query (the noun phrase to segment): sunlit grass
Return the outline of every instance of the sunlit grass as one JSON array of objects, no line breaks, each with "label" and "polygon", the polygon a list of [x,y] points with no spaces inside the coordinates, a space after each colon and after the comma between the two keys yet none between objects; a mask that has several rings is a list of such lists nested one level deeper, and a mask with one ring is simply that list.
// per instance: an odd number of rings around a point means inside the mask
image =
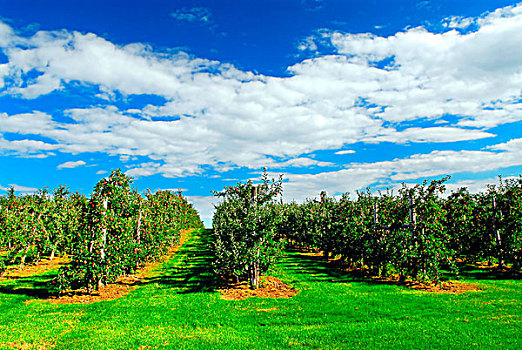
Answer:
[{"label": "sunlit grass", "polygon": [[54,305],[43,301],[27,302],[38,297],[45,296],[46,282],[52,278],[52,274],[0,281],[0,348],[111,349],[211,349],[215,348],[248,349],[320,348],[328,349],[361,348],[444,348],[448,349],[489,348],[515,349],[522,348],[520,329],[522,322],[522,292],[520,279],[501,279],[475,271],[463,276],[464,280],[480,284],[483,290],[467,292],[459,295],[426,293],[391,284],[385,284],[349,275],[313,257],[291,252],[273,273],[301,291],[298,295],[289,299],[265,299],[257,298],[235,301],[221,299],[209,267],[210,258],[204,248],[205,230],[194,233],[176,255],[154,271],[129,294],[119,299],[94,303]]}]

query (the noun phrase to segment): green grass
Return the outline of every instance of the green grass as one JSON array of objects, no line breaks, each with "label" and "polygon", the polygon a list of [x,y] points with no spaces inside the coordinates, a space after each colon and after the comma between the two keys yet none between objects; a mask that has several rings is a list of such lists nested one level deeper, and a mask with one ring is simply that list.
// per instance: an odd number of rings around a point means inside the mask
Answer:
[{"label": "green grass", "polygon": [[30,299],[46,296],[46,282],[53,277],[53,271],[44,275],[0,281],[0,348],[99,349],[136,349],[143,348],[172,349],[211,349],[215,348],[248,349],[320,348],[327,349],[364,348],[376,349],[385,348],[417,349],[424,348],[464,349],[473,348],[510,349],[522,348],[522,282],[515,279],[503,279],[476,271],[465,271],[464,278],[480,285],[485,289],[456,295],[444,294],[432,294],[390,284],[379,283],[346,274],[315,258],[295,252],[290,252],[274,274],[302,291],[291,299],[269,299],[255,298],[238,301],[221,300],[209,267],[210,258],[204,248],[205,231],[195,231],[176,255],[162,265],[125,297],[116,300],[85,304],[57,305],[39,301],[26,303]]}]

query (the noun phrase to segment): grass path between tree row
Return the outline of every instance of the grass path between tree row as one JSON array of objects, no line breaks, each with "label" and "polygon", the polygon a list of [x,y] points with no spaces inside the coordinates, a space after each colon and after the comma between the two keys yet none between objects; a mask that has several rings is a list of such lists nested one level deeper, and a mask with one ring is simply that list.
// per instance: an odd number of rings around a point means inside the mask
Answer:
[{"label": "grass path between tree row", "polygon": [[199,230],[190,232],[184,245],[170,259],[153,270],[128,294],[115,300],[74,304],[52,304],[43,300],[31,301],[45,294],[46,283],[56,274],[56,270],[40,275],[0,281],[0,349],[284,349],[288,348],[305,349],[395,348],[406,349],[433,348],[458,349],[522,349],[522,282],[516,279],[504,279],[488,275],[481,271],[466,271],[464,278],[482,289],[458,294],[435,294],[370,280],[347,274],[312,256],[290,251],[273,274],[301,291],[295,297],[283,299],[253,298],[242,300],[225,300],[221,298],[210,268],[211,257],[204,247],[209,231]]}]

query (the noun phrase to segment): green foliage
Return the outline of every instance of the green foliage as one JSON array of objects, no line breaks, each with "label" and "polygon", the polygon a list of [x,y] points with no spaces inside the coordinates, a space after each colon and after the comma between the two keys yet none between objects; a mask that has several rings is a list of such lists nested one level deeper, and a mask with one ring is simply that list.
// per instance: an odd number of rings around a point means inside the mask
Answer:
[{"label": "green foliage", "polygon": [[510,263],[517,269],[521,267],[522,255],[522,229],[520,224],[522,220],[522,176],[517,179],[504,180],[500,177],[499,186],[489,186],[487,191],[471,195],[464,187],[452,193],[444,204],[447,212],[445,226],[452,239],[452,244],[459,257],[468,261],[495,260],[501,265],[505,263]]},{"label": "green foliage", "polygon": [[[320,200],[308,201],[302,204],[291,203],[279,206],[280,223],[277,228],[281,234],[295,243],[323,251],[326,256],[338,256],[351,265],[369,267],[376,275],[399,274],[401,279],[409,278],[417,280],[438,282],[443,268],[457,272],[457,260],[464,258],[471,262],[494,258],[500,263],[511,263],[516,268],[520,268],[522,257],[522,235],[520,222],[522,218],[522,177],[515,180],[501,181],[498,187],[492,186],[485,192],[472,195],[465,189],[461,189],[444,198],[446,178],[417,185],[412,188],[402,187],[397,194],[387,191],[376,196],[369,192],[358,192],[355,200],[351,200],[347,193],[339,199],[327,198],[323,193]],[[496,203],[493,210],[492,201]]]},{"label": "green foliage", "polygon": [[37,262],[43,256],[53,257],[57,254],[69,254],[72,262],[62,269],[60,274],[54,282],[58,290],[84,288],[90,291],[114,280],[119,276],[130,273],[146,261],[154,259],[165,252],[172,243],[177,241],[181,230],[191,228],[201,228],[203,225],[195,209],[179,194],[168,191],[148,192],[144,198],[132,186],[132,179],[117,169],[108,178],[100,180],[96,185],[89,199],[77,193],[71,194],[67,187],[61,186],[54,190],[51,196],[46,187],[32,195],[16,196],[12,187],[6,196],[0,197],[0,250],[7,250],[6,262],[11,263],[19,262],[21,269],[27,262]]},{"label": "green foliage", "polygon": [[8,251],[9,261],[14,262],[19,259],[21,268],[28,261],[37,261],[43,256],[54,257],[55,253],[68,253],[70,238],[78,223],[76,202],[83,197],[78,194],[71,195],[65,186],[60,186],[50,195],[46,188],[38,191],[32,195],[16,197],[12,188],[6,197],[2,197],[0,201],[0,247]]},{"label": "green foliage", "polygon": [[252,288],[257,288],[259,281],[259,274],[268,270],[273,263],[282,255],[283,242],[277,234],[277,226],[280,220],[276,200],[282,191],[282,179],[269,181],[266,171],[263,176],[263,183],[257,187],[250,181],[225,188],[223,192],[215,193],[215,195],[223,198],[223,202],[217,206],[213,221],[213,237],[212,248],[215,256],[214,267],[217,274],[226,279],[233,278],[240,280],[247,278],[250,282]]},{"label": "green foliage", "polygon": [[142,199],[136,191],[131,188],[132,179],[123,174],[120,170],[115,170],[109,177],[98,182],[89,201],[83,204],[80,216],[80,224],[76,234],[73,239],[72,263],[64,269],[59,279],[59,286],[63,289],[85,287],[89,290],[110,282],[119,276],[131,272],[137,263],[135,252],[138,248],[136,239],[139,213],[142,206]]},{"label": "green foliage", "polygon": [[132,179],[124,174],[119,169],[112,172],[109,177],[101,180],[96,184],[91,198],[80,203],[79,226],[72,238],[71,264],[62,269],[57,281],[58,287],[63,290],[85,288],[90,291],[113,281],[120,276],[131,273],[146,261],[151,260],[164,253],[171,244],[179,239],[180,230],[190,228],[200,228],[202,224],[196,212],[181,195],[166,191],[160,191],[153,194],[149,191],[145,200],[132,186]]},{"label": "green foliage", "polygon": [[495,241],[498,245],[498,256],[500,260],[511,263],[517,268],[522,268],[522,175],[518,179],[504,180],[500,179],[500,185],[496,192],[496,207],[494,211],[494,229],[498,231],[498,235],[499,241]]}]

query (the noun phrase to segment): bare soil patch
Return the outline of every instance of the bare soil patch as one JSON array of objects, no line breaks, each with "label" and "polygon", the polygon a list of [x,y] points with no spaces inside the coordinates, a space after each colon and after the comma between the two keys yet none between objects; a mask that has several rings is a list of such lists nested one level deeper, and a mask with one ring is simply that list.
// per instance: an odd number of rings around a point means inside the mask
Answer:
[{"label": "bare soil patch", "polygon": [[368,270],[364,269],[354,269],[344,268],[345,271],[362,275],[372,280],[373,282],[385,284],[391,284],[405,287],[411,289],[430,293],[453,294],[459,294],[471,291],[478,291],[485,290],[481,286],[473,283],[458,281],[440,281],[437,283],[425,283],[425,282],[409,280],[405,281],[400,281],[399,275],[395,275],[384,277],[374,276],[370,275]]},{"label": "bare soil patch", "polygon": [[45,273],[53,269],[57,269],[63,265],[67,264],[71,260],[66,256],[62,257],[56,256],[52,261],[46,258],[42,259],[36,264],[29,264],[25,266],[22,270],[17,266],[10,266],[5,270],[3,274],[0,274],[0,278],[8,279],[12,279],[28,277]]},{"label": "bare soil patch", "polygon": [[[262,276],[261,279],[259,288],[255,289],[251,289],[248,282],[243,282],[227,286],[227,287],[219,289],[222,299],[229,300],[240,300],[253,297],[270,298],[289,298],[294,296],[299,293],[299,291],[283,282],[278,278],[271,276]],[[266,312],[273,310],[258,310]]]},{"label": "bare soil patch", "polygon": [[403,284],[407,287],[416,290],[433,293],[452,294],[460,294],[465,292],[474,291],[479,291],[484,290],[481,286],[474,284],[466,282],[456,281],[445,281],[438,284],[426,284],[419,282],[407,282]]},{"label": "bare soil patch", "polygon": [[459,294],[471,291],[478,291],[485,290],[481,286],[473,283],[458,281],[440,281],[437,283],[425,283],[425,282],[409,280],[405,281],[401,281],[399,275],[393,275],[385,277],[372,276],[367,269],[362,269],[344,268],[345,272],[362,275],[376,283],[391,284],[405,287],[411,289],[430,293],[453,294]]}]

